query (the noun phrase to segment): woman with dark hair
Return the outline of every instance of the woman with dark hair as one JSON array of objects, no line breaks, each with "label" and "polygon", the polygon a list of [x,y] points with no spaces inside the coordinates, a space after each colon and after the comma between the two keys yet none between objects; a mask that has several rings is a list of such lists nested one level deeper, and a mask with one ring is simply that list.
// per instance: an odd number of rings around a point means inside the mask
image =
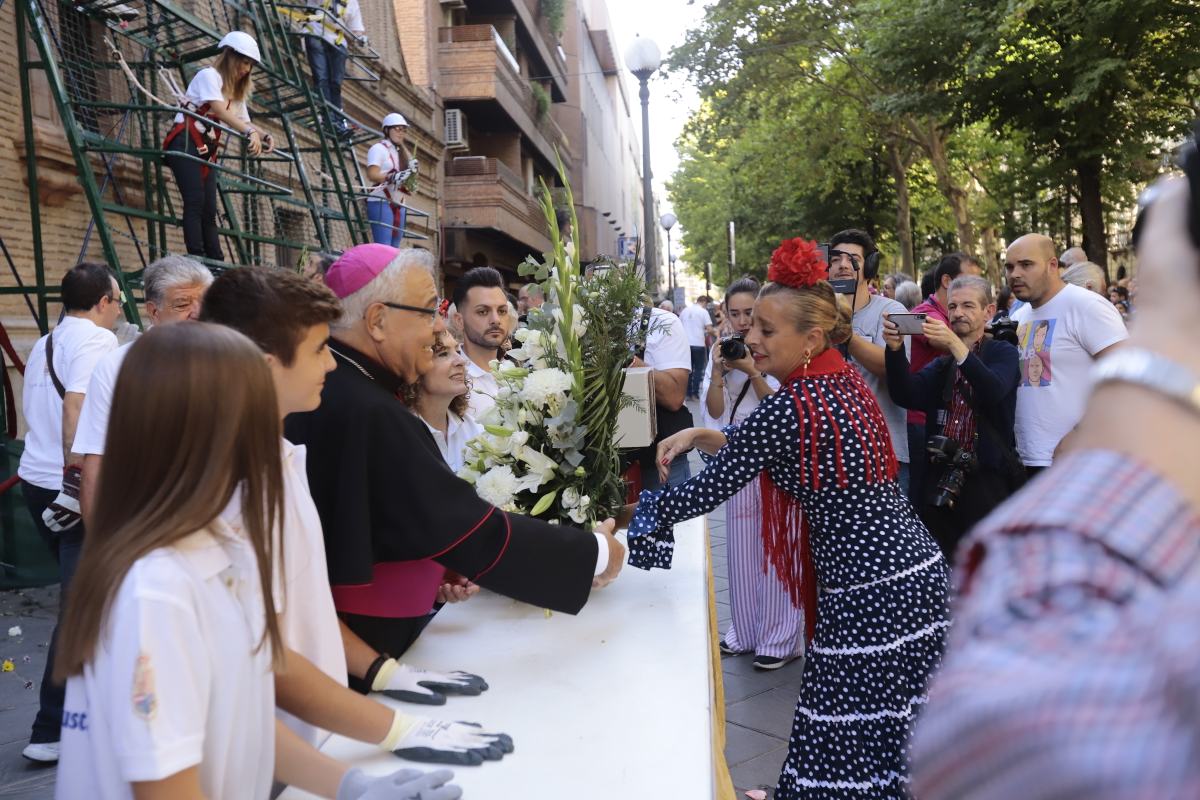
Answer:
[{"label": "woman with dark hair", "polygon": [[[726,502],[727,543],[731,620],[719,646],[725,654],[754,653],[753,667],[764,670],[777,669],[803,652],[803,612],[795,607],[773,569],[763,570],[762,519],[762,497],[757,483],[751,481]],[[723,357],[721,342],[713,346],[701,387],[704,425],[717,431],[744,421],[764,399],[779,389],[779,382],[760,370],[743,342],[751,328],[755,301],[761,286],[751,278],[743,278],[728,286],[722,305],[733,328],[734,337],[726,345],[732,357]]]},{"label": "woman with dark hair", "polygon": [[[115,385],[104,463],[81,562],[68,599],[55,667],[56,678],[67,682],[57,796],[106,800],[268,798],[275,779],[327,798],[410,797],[427,787],[431,796],[458,797],[457,793],[437,795],[432,787],[450,776],[445,771],[422,776],[430,786],[404,793],[400,781],[408,772],[375,779],[319,753],[275,718],[273,672],[282,668],[285,650],[277,610],[286,600],[277,568],[285,561],[281,541],[271,533],[284,515],[285,485],[282,471],[280,409],[268,361],[254,342],[230,328],[198,322],[153,328],[130,348]],[[223,519],[222,512],[236,499],[242,512],[236,525]]]},{"label": "woman with dark hair", "polygon": [[678,487],[643,493],[629,529],[630,565],[669,567],[674,523],[706,513],[751,481],[759,480],[763,495],[763,533],[767,555],[797,606],[804,602],[806,627],[810,639],[788,755],[776,791],[776,798],[908,797],[907,737],[915,714],[925,700],[925,684],[939,662],[949,621],[947,564],[896,481],[898,467],[882,412],[859,374],[834,347],[851,336],[851,316],[826,280],[828,271],[814,244],[799,239],[784,242],[773,257],[746,342],[758,368],[779,380],[783,389],[764,399],[744,422],[721,433],[705,429],[686,430],[659,444],[658,460],[663,465],[695,446],[714,454],[704,472]]},{"label": "woman with dark hair", "polygon": [[271,136],[262,136],[251,123],[246,104],[251,91],[251,71],[262,61],[258,46],[251,35],[235,30],[222,38],[219,44],[220,52],[213,65],[199,70],[187,87],[184,107],[189,113],[179,113],[164,141],[165,160],[175,176],[182,200],[185,244],[188,254],[221,261],[223,257],[217,225],[217,175],[208,165],[217,161],[222,130],[216,124],[238,131],[246,137],[248,150],[252,156],[272,150]]}]

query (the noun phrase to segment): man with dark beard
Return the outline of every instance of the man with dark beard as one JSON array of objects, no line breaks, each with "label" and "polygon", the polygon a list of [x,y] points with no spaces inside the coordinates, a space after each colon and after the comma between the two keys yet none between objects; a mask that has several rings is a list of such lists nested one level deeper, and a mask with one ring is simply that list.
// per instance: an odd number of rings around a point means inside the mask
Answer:
[{"label": "man with dark beard", "polygon": [[468,412],[477,419],[494,405],[499,386],[491,370],[490,363],[498,358],[500,345],[508,337],[510,326],[510,309],[502,277],[498,271],[490,267],[477,267],[468,271],[458,280],[453,293],[455,313],[454,323],[464,334],[463,354],[468,358],[468,375],[472,389]]}]

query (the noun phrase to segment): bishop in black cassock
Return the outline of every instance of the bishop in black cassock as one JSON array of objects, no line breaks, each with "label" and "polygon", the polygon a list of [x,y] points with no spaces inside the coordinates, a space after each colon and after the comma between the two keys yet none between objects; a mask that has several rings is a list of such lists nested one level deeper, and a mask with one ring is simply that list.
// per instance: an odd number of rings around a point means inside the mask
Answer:
[{"label": "bishop in black cassock", "polygon": [[[363,341],[338,332],[330,343],[338,366],[328,376],[318,410],[289,416],[285,424],[288,441],[306,446],[309,486],[322,521],[329,572],[337,606],[348,626],[376,650],[397,655],[414,639],[411,617],[412,600],[428,609],[446,567],[491,590],[534,605],[574,614],[587,602],[600,557],[598,535],[503,512],[479,498],[471,485],[451,473],[426,426],[396,396],[405,378],[344,340]],[[367,284],[379,271],[341,270],[336,263],[325,280],[343,299]],[[380,301],[388,314],[417,314],[420,308],[400,307],[406,299],[398,296],[393,303]],[[440,318],[428,329],[430,341],[441,326]]]}]

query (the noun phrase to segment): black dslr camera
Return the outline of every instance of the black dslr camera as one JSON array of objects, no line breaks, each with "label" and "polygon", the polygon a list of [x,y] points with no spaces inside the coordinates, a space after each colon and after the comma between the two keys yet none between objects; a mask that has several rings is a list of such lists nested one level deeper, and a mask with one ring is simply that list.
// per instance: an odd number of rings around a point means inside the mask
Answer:
[{"label": "black dslr camera", "polygon": [[936,486],[936,494],[931,502],[934,507],[953,509],[957,500],[960,496],[968,475],[977,466],[977,459],[974,453],[963,449],[956,440],[939,435],[930,437],[927,443],[927,451],[933,464],[946,465],[947,468]]},{"label": "black dslr camera", "polygon": [[1019,347],[1017,334],[1017,323],[1005,314],[988,323],[985,328],[985,332],[990,335],[994,340],[1007,342],[1015,346]]},{"label": "black dslr camera", "polygon": [[735,361],[743,359],[748,355],[748,349],[745,343],[745,339],[744,335],[739,333],[721,339],[719,343],[719,351],[723,359],[727,361]]}]

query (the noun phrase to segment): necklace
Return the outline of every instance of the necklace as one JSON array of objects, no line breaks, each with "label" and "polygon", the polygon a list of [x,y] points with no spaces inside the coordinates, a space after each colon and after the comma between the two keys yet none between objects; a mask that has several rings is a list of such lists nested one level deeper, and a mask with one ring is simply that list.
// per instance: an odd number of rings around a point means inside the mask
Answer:
[{"label": "necklace", "polygon": [[374,382],[375,378],[360,364],[348,356],[336,350],[334,347],[330,346],[330,351],[334,354],[355,367],[365,376],[369,379]]}]

